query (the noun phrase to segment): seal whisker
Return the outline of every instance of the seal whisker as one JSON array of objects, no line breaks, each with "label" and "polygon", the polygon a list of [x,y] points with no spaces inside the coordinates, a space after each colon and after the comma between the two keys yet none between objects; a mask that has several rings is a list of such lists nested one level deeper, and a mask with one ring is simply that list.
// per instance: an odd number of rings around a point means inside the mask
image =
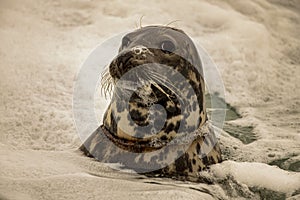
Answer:
[{"label": "seal whisker", "polygon": [[107,67],[101,74],[101,94],[102,94],[107,98],[108,96],[111,97],[111,95],[113,88],[113,80],[109,72],[109,70]]},{"label": "seal whisker", "polygon": [[160,34],[162,35],[166,33],[169,29],[173,29],[174,30],[182,33],[185,34],[182,30],[178,29],[179,28],[169,26],[169,25],[178,21],[182,21],[180,20],[176,20],[172,21],[167,24],[161,27],[165,27],[162,29],[161,30]]},{"label": "seal whisker", "polygon": [[[167,80],[160,76],[162,75],[156,72],[152,71],[151,74],[151,78],[156,81],[155,82],[158,87],[160,88],[157,88],[162,90],[160,91],[167,95],[163,90],[162,88],[157,85],[157,81],[158,82],[162,84],[163,85],[168,85],[172,86],[173,84],[170,82],[169,82],[168,78]],[[177,95],[178,95],[178,92],[175,91],[171,88],[173,87],[168,87],[169,90],[173,93]],[[168,97],[170,96],[169,94]]]},{"label": "seal whisker", "polygon": [[169,27],[169,25],[174,23],[177,22],[182,21],[180,20],[174,20],[170,22],[163,26]]},{"label": "seal whisker", "polygon": [[139,27],[137,22],[135,22],[135,28],[138,29]]},{"label": "seal whisker", "polygon": [[144,16],[143,14],[140,18],[140,22],[139,20],[140,24],[139,22],[140,28],[142,28],[142,20]]}]

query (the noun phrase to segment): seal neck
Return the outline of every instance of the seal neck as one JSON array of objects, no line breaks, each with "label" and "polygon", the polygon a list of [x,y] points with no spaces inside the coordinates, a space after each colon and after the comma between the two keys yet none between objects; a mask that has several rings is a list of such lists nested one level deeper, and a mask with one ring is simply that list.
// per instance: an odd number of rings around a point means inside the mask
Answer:
[{"label": "seal neck", "polygon": [[168,143],[160,141],[156,141],[154,142],[153,140],[147,141],[135,141],[122,138],[118,137],[117,135],[113,134],[103,125],[101,125],[101,128],[105,136],[110,140],[117,146],[122,149],[125,150],[137,153],[148,152],[154,151],[160,149],[166,145]]}]

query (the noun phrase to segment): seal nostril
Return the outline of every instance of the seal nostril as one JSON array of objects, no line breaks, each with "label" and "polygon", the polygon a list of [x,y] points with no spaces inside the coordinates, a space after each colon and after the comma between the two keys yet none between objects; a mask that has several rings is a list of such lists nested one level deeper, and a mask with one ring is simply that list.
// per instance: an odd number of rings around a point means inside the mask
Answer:
[{"label": "seal nostril", "polygon": [[141,49],[137,48],[138,49],[134,49],[134,52],[137,54],[141,54]]},{"label": "seal nostril", "polygon": [[132,52],[136,54],[137,55],[143,54],[147,52],[148,49],[146,47],[142,46],[137,46],[132,48]]}]

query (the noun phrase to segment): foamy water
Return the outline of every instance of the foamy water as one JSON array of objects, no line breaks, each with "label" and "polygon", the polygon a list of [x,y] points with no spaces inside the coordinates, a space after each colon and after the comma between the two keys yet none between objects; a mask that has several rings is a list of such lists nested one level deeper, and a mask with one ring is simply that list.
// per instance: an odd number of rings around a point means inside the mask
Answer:
[{"label": "foamy water", "polygon": [[[300,199],[300,193],[300,114],[300,92],[297,82],[300,77],[300,6],[300,2],[296,0],[282,1],[273,0],[263,1],[258,0],[250,1],[148,1],[82,1],[78,0],[60,1],[19,1],[0,1],[0,66],[1,70],[0,139],[0,199],[167,199],[286,199]],[[90,53],[97,45],[113,35],[135,28],[143,14],[142,25],[167,24],[174,20],[182,20],[171,25],[182,29],[198,43],[204,47],[217,65],[224,82],[226,99],[229,109],[224,129],[219,136],[225,161],[200,174],[213,184],[187,182],[158,178],[148,178],[139,175],[115,171],[107,166],[81,155],[77,150],[81,143],[73,121],[72,104],[73,85],[80,66]],[[101,107],[102,102],[95,102]]]}]

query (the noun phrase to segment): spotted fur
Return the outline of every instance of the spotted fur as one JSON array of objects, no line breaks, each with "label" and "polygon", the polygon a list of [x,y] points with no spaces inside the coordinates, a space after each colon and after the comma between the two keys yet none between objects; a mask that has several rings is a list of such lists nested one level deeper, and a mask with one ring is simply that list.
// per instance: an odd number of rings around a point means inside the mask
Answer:
[{"label": "spotted fur", "polygon": [[[204,98],[204,91],[205,89],[201,62],[196,49],[192,41],[183,31],[169,27],[157,26],[147,26],[125,35],[117,56],[111,63],[109,67],[109,72],[110,80],[115,84],[129,71],[141,65],[146,64],[159,63],[170,67],[174,72],[178,72],[185,78],[187,83],[191,86],[195,95],[185,88],[184,82],[178,82],[177,86],[181,93],[190,100],[188,111],[182,112],[182,107],[174,91],[165,85],[154,82],[144,85],[133,92],[129,100],[129,106],[125,106],[128,100],[123,98],[122,93],[125,92],[122,88],[115,87],[110,104],[107,109],[103,119],[103,125],[96,130],[82,145],[81,150],[88,156],[94,157],[100,161],[105,162],[116,162],[121,163],[127,167],[132,167],[138,172],[143,172],[143,168],[150,168],[157,169],[151,173],[169,176],[179,175],[186,176],[197,176],[199,172],[207,168],[209,165],[221,162],[221,152],[214,133],[207,120]],[[161,130],[153,130],[154,134],[145,136],[143,132],[134,128],[134,123],[140,126],[148,126],[151,120],[149,116],[150,107],[155,104],[159,104],[165,109],[166,115],[166,119]],[[167,146],[174,138],[195,134],[193,140],[184,151],[180,144]],[[160,41],[171,40],[175,45],[175,49],[171,52],[164,51],[159,47]],[[154,122],[160,123],[163,119],[163,113],[158,110],[154,114],[155,117]],[[132,81],[143,79],[142,75],[128,77]],[[120,126],[128,128],[133,135],[129,134],[120,128]],[[180,124],[184,124],[184,129],[178,132]],[[170,73],[165,77],[175,76],[175,74]],[[198,116],[196,120],[194,116]]]}]

